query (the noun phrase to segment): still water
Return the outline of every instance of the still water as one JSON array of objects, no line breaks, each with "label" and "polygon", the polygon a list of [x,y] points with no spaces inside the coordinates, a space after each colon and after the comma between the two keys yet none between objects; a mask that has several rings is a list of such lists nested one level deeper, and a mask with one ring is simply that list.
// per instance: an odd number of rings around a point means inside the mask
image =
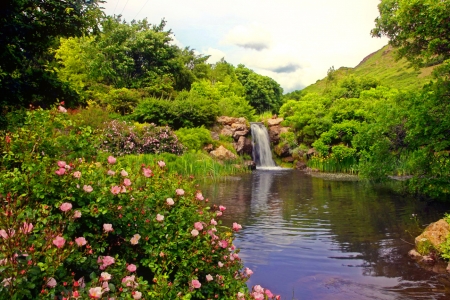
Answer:
[{"label": "still water", "polygon": [[243,228],[236,236],[235,245],[241,249],[240,255],[245,265],[255,271],[247,285],[259,284],[286,299],[334,299],[450,299],[450,293],[445,284],[449,280],[444,267],[437,273],[438,266],[420,266],[406,254],[411,248],[418,229],[441,218],[450,208],[428,204],[380,190],[376,191],[362,183],[326,180],[312,177],[299,171],[291,170],[269,171],[257,170],[252,173],[203,187],[203,193],[209,197],[210,203],[221,204],[227,208],[221,219],[226,226],[238,221]]}]

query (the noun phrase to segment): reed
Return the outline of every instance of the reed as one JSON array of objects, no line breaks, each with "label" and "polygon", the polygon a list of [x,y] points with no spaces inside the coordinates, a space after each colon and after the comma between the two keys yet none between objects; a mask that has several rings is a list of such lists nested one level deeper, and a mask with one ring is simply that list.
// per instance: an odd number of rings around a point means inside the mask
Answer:
[{"label": "reed", "polygon": [[344,159],[339,160],[334,157],[325,157],[327,158],[319,157],[314,157],[307,162],[307,166],[311,168],[316,169],[322,172],[333,173],[339,173],[358,174],[358,163],[356,157],[348,157]]}]

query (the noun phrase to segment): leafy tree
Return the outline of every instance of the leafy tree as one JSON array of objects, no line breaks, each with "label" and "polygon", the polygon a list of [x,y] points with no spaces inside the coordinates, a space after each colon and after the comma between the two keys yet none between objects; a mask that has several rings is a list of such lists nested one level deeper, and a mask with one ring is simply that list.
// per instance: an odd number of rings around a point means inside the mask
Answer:
[{"label": "leafy tree", "polygon": [[386,36],[390,39],[389,44],[397,48],[400,57],[404,57],[413,63],[419,66],[425,63],[439,62],[450,57],[450,27],[448,26],[450,15],[450,2],[439,0],[382,0],[378,7],[380,14],[375,21],[375,27],[371,32],[372,36],[379,37]]},{"label": "leafy tree", "polygon": [[244,87],[245,88],[246,98],[252,106],[256,109],[257,113],[262,113],[266,111],[270,111],[274,113],[277,113],[283,103],[283,97],[282,99],[283,90],[277,82],[269,77],[260,75],[240,64],[236,69],[236,74],[239,80]]},{"label": "leafy tree", "polygon": [[0,91],[2,95],[1,106],[28,106],[28,104],[41,105],[47,105],[54,102],[56,98],[70,102],[77,99],[77,94],[73,92],[69,86],[59,80],[51,66],[52,56],[48,50],[56,44],[59,37],[78,36],[84,34],[88,35],[98,31],[98,20],[102,14],[98,6],[99,1],[95,0],[89,1],[79,0],[67,1],[49,0],[45,1],[39,0],[7,0],[0,3]]}]

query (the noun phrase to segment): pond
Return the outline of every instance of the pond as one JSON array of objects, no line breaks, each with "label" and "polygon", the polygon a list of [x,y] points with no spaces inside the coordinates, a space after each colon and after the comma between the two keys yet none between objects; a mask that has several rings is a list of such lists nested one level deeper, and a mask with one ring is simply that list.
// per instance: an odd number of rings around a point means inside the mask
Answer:
[{"label": "pond", "polygon": [[227,207],[222,218],[223,224],[230,226],[235,221],[244,228],[236,234],[235,245],[241,249],[240,255],[245,265],[254,271],[248,286],[259,284],[286,299],[450,299],[450,292],[445,288],[450,281],[445,271],[445,265],[435,266],[422,266],[407,256],[417,232],[431,222],[437,221],[450,207],[436,204],[427,203],[394,194],[386,190],[376,190],[360,182],[344,181],[333,181],[312,177],[300,171],[292,170],[267,171],[259,170],[249,174],[204,186],[203,193],[209,197],[210,204],[221,204]]}]

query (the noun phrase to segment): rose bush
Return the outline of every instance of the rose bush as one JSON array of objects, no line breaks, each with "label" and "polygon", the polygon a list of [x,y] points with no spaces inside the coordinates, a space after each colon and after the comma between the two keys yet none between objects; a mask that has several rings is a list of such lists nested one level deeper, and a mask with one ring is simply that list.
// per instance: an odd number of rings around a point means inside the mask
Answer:
[{"label": "rose bush", "polygon": [[[39,110],[29,114],[30,124],[36,124],[36,115],[50,116],[64,124],[60,128],[42,129],[46,134],[32,133],[32,128],[26,126],[15,132],[1,133],[0,144],[3,154],[0,166],[0,202],[2,206],[0,221],[0,299],[109,299],[236,299],[242,296],[251,299],[245,283],[252,273],[244,269],[238,250],[233,246],[233,229],[220,225],[220,218],[226,207],[208,207],[198,186],[192,178],[185,178],[171,172],[162,160],[145,165],[130,165],[103,154],[88,159],[73,156],[80,153],[72,142],[81,135],[92,141],[93,137],[81,134],[75,125],[67,123],[57,110],[45,113]],[[54,144],[61,152],[60,157],[47,148]],[[52,126],[51,117],[42,126]],[[241,225],[235,224],[235,231]]]}]

